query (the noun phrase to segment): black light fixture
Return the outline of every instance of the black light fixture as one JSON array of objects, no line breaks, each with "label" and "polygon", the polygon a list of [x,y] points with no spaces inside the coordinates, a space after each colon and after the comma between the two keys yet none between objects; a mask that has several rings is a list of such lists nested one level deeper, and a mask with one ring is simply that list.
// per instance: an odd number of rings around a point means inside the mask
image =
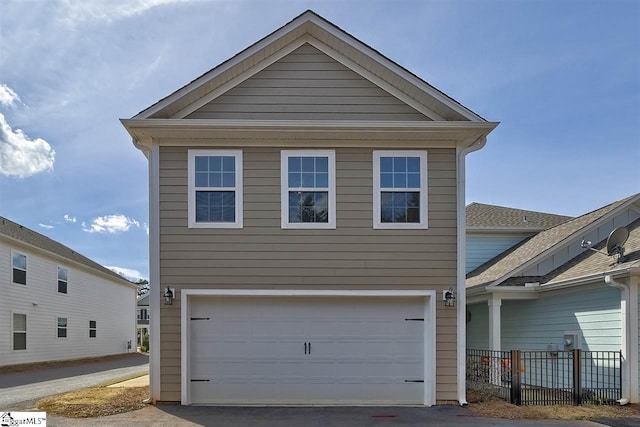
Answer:
[{"label": "black light fixture", "polygon": [[168,286],[167,286],[163,293],[164,301],[165,305],[171,305],[173,304],[173,300],[175,297],[175,289],[173,289]]},{"label": "black light fixture", "polygon": [[444,290],[443,292],[443,296],[444,304],[446,307],[454,307],[455,305],[455,301],[456,297],[453,288],[449,288],[448,290]]}]

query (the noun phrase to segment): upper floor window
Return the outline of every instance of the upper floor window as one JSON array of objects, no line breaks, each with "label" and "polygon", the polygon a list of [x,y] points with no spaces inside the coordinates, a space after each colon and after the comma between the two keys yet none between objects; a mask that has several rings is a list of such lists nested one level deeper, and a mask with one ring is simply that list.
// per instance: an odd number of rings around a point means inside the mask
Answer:
[{"label": "upper floor window", "polygon": [[26,255],[21,254],[13,251],[12,258],[12,282],[18,284],[26,285],[27,267],[27,260]]},{"label": "upper floor window", "polygon": [[57,320],[57,337],[60,338],[66,338],[67,336],[67,318],[58,317]]},{"label": "upper floor window", "polygon": [[401,228],[414,229],[427,228],[427,151],[412,150],[410,151],[373,151],[373,184],[374,190],[373,199],[374,215],[373,228]]},{"label": "upper floor window", "polygon": [[189,150],[188,161],[188,227],[231,228],[242,228],[243,223],[242,212],[242,150]]},{"label": "upper floor window", "polygon": [[335,163],[335,150],[282,150],[281,155],[281,228],[336,228]]},{"label": "upper floor window", "polygon": [[66,268],[58,266],[58,292],[61,293],[67,294],[67,283],[68,271]]},{"label": "upper floor window", "polygon": [[147,309],[139,309],[138,312],[138,320],[149,320],[148,311]]},{"label": "upper floor window", "polygon": [[92,338],[96,338],[97,334],[97,322],[94,320],[90,320],[89,323],[89,337]]},{"label": "upper floor window", "polygon": [[27,315],[25,314],[13,313],[12,318],[13,346],[13,350],[26,350],[27,346]]}]

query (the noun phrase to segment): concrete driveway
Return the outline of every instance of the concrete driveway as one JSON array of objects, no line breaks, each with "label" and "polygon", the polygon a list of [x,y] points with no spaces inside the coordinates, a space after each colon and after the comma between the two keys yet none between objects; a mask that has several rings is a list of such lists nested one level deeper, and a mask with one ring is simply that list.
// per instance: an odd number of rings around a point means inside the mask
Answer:
[{"label": "concrete driveway", "polygon": [[604,425],[588,421],[524,420],[497,419],[477,417],[465,408],[451,405],[435,406],[430,408],[420,407],[185,407],[177,405],[150,406],[134,412],[99,418],[83,419],[72,419],[49,416],[46,425],[57,427],[78,427],[83,426],[114,427],[125,426],[148,427],[192,427],[196,426],[239,427],[247,426],[254,427],[412,427],[505,426],[594,427],[600,427]]},{"label": "concrete driveway", "polygon": [[47,396],[87,387],[124,378],[129,376],[148,372],[148,356],[140,354],[131,354],[124,357],[97,362],[72,364],[74,365],[30,370],[25,372],[0,374],[0,412],[28,410],[34,407],[37,400]]}]

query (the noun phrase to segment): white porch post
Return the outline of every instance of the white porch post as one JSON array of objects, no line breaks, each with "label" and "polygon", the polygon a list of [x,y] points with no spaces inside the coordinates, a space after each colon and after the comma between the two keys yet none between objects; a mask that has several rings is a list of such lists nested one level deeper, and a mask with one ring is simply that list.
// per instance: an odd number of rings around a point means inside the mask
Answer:
[{"label": "white porch post", "polygon": [[639,333],[638,328],[639,324],[638,315],[638,292],[640,277],[632,275],[629,282],[628,314],[629,326],[629,341],[628,339],[629,350],[627,356],[629,375],[629,398],[631,403],[636,403],[640,402],[639,367],[639,356],[638,352],[639,348]]},{"label": "white porch post", "polygon": [[501,349],[501,297],[493,293],[488,301],[489,311],[489,350],[500,351]]}]

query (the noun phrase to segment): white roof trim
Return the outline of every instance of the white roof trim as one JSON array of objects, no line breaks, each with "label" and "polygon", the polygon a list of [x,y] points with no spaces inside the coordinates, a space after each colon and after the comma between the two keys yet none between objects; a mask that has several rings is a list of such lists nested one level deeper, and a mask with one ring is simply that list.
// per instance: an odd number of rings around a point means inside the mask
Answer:
[{"label": "white roof trim", "polygon": [[[148,118],[202,86],[226,71],[252,56],[264,48],[309,22],[364,54],[420,89],[430,96],[473,122],[485,122],[483,118],[417,77],[402,67],[377,52],[373,49],[317,15],[313,12],[307,11],[292,21],[198,78],[180,89],[134,116],[133,119],[144,119]],[[410,96],[406,95],[398,96],[401,92],[396,89],[392,92],[389,88],[394,86],[385,83],[386,88],[381,85],[382,80],[376,77],[374,81],[372,72],[367,71],[368,77],[364,74],[364,68],[357,66],[360,71],[354,69],[355,63],[336,52],[328,53],[330,48],[317,40],[313,45],[371,81],[434,120],[442,120],[441,116],[423,106],[416,108],[420,104],[413,100],[409,103]],[[224,89],[218,88],[212,98],[207,96],[208,102],[233,86],[230,81],[223,85]],[[269,57],[273,62],[292,51],[287,49]],[[231,81],[238,83],[252,75],[245,72]],[[174,116],[187,115],[193,111],[190,107],[182,110]],[[299,47],[303,42],[293,43],[287,47],[295,46]],[[302,37],[306,43],[313,37]],[[258,66],[266,67],[263,61],[259,61]],[[196,109],[204,105],[198,100]],[[257,65],[250,69],[255,70]]]}]

